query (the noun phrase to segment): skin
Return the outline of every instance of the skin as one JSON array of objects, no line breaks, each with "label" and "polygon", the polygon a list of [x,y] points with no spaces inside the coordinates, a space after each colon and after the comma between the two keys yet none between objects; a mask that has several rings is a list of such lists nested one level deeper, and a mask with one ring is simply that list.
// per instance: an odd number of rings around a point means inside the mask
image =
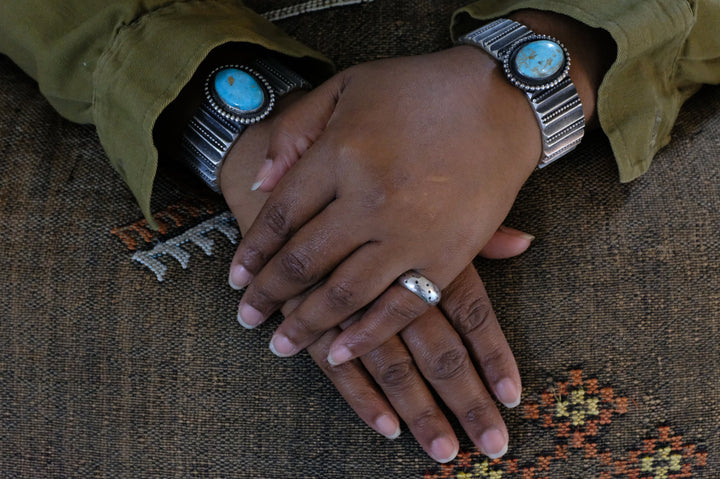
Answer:
[{"label": "skin", "polygon": [[[436,401],[432,391],[447,401],[466,429],[480,450],[494,457],[503,453],[508,445],[507,430],[489,393],[510,408],[520,402],[521,382],[515,361],[501,330],[481,281],[471,266],[445,290],[440,308],[432,308],[404,331],[364,357],[335,367],[327,361],[330,345],[343,331],[338,327],[328,330],[306,349],[338,389],[348,403],[368,425],[382,435],[393,438],[399,434],[402,419],[420,444],[433,459],[442,462],[452,459],[457,452],[458,440]],[[228,153],[221,174],[224,195],[243,232],[247,231],[268,197],[265,192],[251,192],[252,175],[247,174],[261,167],[279,113],[299,100],[301,93],[282,98],[272,118],[247,129]],[[254,54],[251,49],[219,48],[213,52],[174,102],[166,108],[155,129],[156,141],[164,157],[177,157],[181,132],[199,104],[202,82],[214,65],[242,61],[242,53],[248,55],[246,62]],[[480,253],[487,258],[505,258],[518,255],[528,248],[533,237],[517,230],[501,227]],[[303,301],[305,294],[287,301],[281,311],[288,315]],[[436,360],[430,351],[439,351],[441,360]],[[342,325],[349,326],[357,316]]]},{"label": "skin", "polygon": [[[363,315],[333,341],[328,360],[336,365],[370,352],[429,310],[425,302],[394,282],[405,271],[416,270],[445,289],[492,237],[509,211],[521,186],[536,167],[541,153],[539,128],[525,95],[506,80],[497,61],[476,47],[462,46],[432,54],[367,63],[342,72],[293,105],[275,120],[261,177],[255,187],[266,189],[276,186],[238,248],[231,267],[231,277],[237,286],[249,285],[238,309],[241,323],[253,327],[260,324],[284,303],[324,279],[284,320],[271,340],[271,349],[279,356],[291,356],[318,339],[323,333],[361,311]],[[566,44],[574,60],[571,74],[582,100],[587,122],[594,119],[597,89],[615,50],[606,35],[560,15],[530,11],[514,15],[539,33],[553,34]]]},{"label": "skin", "polygon": [[[458,419],[466,432],[480,450],[492,457],[498,457],[507,450],[509,435],[491,394],[511,408],[519,403],[521,391],[519,372],[481,281],[473,267],[469,266],[445,290],[440,308],[431,308],[398,335],[394,335],[384,344],[360,358],[335,367],[327,361],[330,346],[342,332],[342,327],[349,327],[360,315],[355,315],[341,325],[325,332],[306,349],[335,385],[348,403],[370,427],[387,437],[394,438],[400,431],[400,420],[404,421],[423,449],[436,461],[445,462],[455,458],[460,443],[433,395],[434,390]],[[221,173],[221,184],[225,198],[243,232],[247,230],[268,197],[267,193],[251,192],[249,172],[261,165],[275,118],[247,129],[228,154]],[[483,252],[486,257],[510,257],[521,253],[529,246],[532,237],[517,230],[502,228],[492,238]],[[289,316],[304,300],[306,294],[291,299],[283,305],[282,312]],[[281,111],[301,99],[297,95],[283,99],[279,107]]]},{"label": "skin", "polygon": [[[503,454],[508,444],[507,430],[488,391],[510,408],[519,402],[521,387],[517,367],[476,271],[460,259],[482,245],[483,256],[499,258],[519,254],[530,245],[531,236],[508,228],[496,229],[539,156],[539,133],[526,99],[499,74],[496,63],[477,49],[462,47],[431,55],[366,64],[342,73],[305,99],[286,97],[278,107],[279,115],[247,130],[230,152],[222,170],[223,193],[246,236],[231,265],[230,282],[237,290],[253,280],[239,307],[241,324],[254,327],[280,306],[287,319],[280,329],[280,336],[292,337],[291,355],[303,344],[355,411],[371,427],[388,438],[397,436],[401,417],[427,453],[440,462],[450,461],[457,451],[458,440],[437,405],[429,387],[450,407],[475,445],[492,458]],[[588,124],[593,125],[596,90],[615,53],[610,37],[558,15],[525,10],[513,16],[538,32],[552,34],[565,43],[575,60],[571,74],[581,96]],[[362,218],[361,228],[372,233],[363,244],[380,245],[385,251],[359,263],[379,286],[357,293],[354,287],[336,289],[358,305],[369,303],[379,291],[386,293],[369,308],[376,329],[368,328],[360,307],[333,312],[331,321],[314,325],[313,319],[326,317],[310,301],[331,289],[338,261],[344,261],[358,218]],[[174,104],[167,108],[156,129],[158,145],[172,155],[180,132],[200,100],[194,93],[209,66],[223,61],[240,62],[260,53],[230,46],[215,50]],[[384,288],[399,274],[404,261],[445,287],[440,308],[428,308],[401,287]],[[308,250],[307,267],[292,283],[270,271],[268,259],[289,256],[277,251],[314,243],[317,248]],[[330,351],[344,345],[361,359],[332,360]],[[422,251],[433,253],[446,272],[435,274],[424,253],[425,265],[416,255]],[[306,225],[321,211],[330,217],[313,232],[324,231],[318,238]],[[249,189],[271,192],[300,157],[303,162],[290,173],[267,204],[267,195]],[[329,253],[336,258],[324,264],[315,257]],[[246,172],[260,169],[254,186]],[[423,240],[408,241],[408,234],[423,233]],[[453,235],[438,236],[436,231],[455,231]],[[242,314],[250,306],[258,315]],[[384,317],[391,328],[378,327]],[[406,221],[429,216],[432,221]],[[340,307],[349,304],[340,294]],[[515,133],[502,129],[513,124]]]}]

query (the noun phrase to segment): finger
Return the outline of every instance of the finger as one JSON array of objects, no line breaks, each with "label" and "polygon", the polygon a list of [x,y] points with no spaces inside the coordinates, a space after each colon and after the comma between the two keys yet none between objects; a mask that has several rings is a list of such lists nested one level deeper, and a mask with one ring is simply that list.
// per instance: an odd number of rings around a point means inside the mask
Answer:
[{"label": "finger", "polygon": [[382,435],[390,439],[396,439],[401,433],[400,423],[396,413],[382,392],[359,361],[352,361],[338,367],[331,366],[326,360],[330,344],[339,333],[339,329],[332,329],[326,333],[317,341],[311,345],[307,349],[311,356],[335,386],[350,406],[367,425]]},{"label": "finger", "polygon": [[[271,341],[271,349],[282,357],[294,355],[316,339],[324,331],[338,324],[380,296],[379,303],[381,308],[388,309],[382,318],[387,319],[385,324],[371,324],[379,329],[388,328],[384,332],[376,331],[367,336],[362,336],[360,347],[362,353],[369,352],[382,344],[403,326],[426,310],[428,305],[408,291],[398,299],[396,294],[388,299],[397,299],[388,304],[386,296],[388,292],[383,293],[403,270],[402,261],[391,261],[398,258],[389,258],[386,249],[379,243],[366,243],[342,262],[326,281],[280,324]],[[356,353],[350,357],[337,359],[336,354],[343,354],[336,351],[330,358],[331,364],[337,364],[361,355]],[[355,324],[349,327],[349,331],[357,331],[359,325]],[[379,307],[374,303],[370,310],[375,310]],[[381,268],[372,267],[379,264],[384,266]],[[362,319],[359,324],[368,325]]]},{"label": "finger", "polygon": [[283,156],[273,159],[268,158],[264,161],[262,166],[257,175],[256,179],[251,188],[252,191],[271,192],[290,168],[299,160],[299,157],[291,156]]},{"label": "finger", "polygon": [[257,176],[252,189],[268,192],[272,191],[284,175],[302,156],[319,137],[324,130],[335,109],[344,81],[344,74],[340,73],[300,99],[280,115],[274,119],[272,131],[270,135],[266,161]]},{"label": "finger", "polygon": [[[359,361],[349,362],[340,367],[332,367],[326,360],[330,344],[340,332],[339,328],[334,328],[328,331],[315,342],[307,348],[308,352],[322,370],[335,386],[350,406],[366,424],[380,434],[390,439],[396,439],[401,433],[399,418],[380,389]],[[299,305],[308,293],[287,301],[282,308],[282,313],[288,315]]]},{"label": "finger", "polygon": [[340,364],[344,362],[363,355],[374,349],[388,340],[429,309],[429,305],[413,293],[398,285],[391,285],[370,307],[360,320],[349,327],[336,339],[330,349],[328,360],[331,364]]},{"label": "finger", "polygon": [[231,283],[238,289],[247,286],[273,256],[287,241],[299,227],[307,222],[333,200],[335,191],[331,176],[327,174],[327,167],[319,157],[317,161],[307,161],[297,166],[287,173],[283,181],[284,187],[273,192],[263,206],[260,212],[240,243],[232,260],[230,273]]},{"label": "finger", "polygon": [[458,335],[437,308],[432,308],[402,331],[401,335],[422,374],[459,420],[463,428],[478,449],[494,460],[505,454],[508,444],[508,434],[507,429],[495,404],[474,367],[467,351]]},{"label": "finger", "polygon": [[400,338],[396,336],[379,348],[362,357],[362,362],[383,391],[395,410],[408,426],[413,435],[426,452],[435,460],[442,463],[449,462],[458,454],[459,444],[450,424],[438,406],[414,364],[412,358]]},{"label": "finger", "polygon": [[[357,261],[344,264],[353,251],[361,247],[366,238],[367,230],[361,221],[348,225],[338,219],[343,217],[340,206],[335,201],[300,230],[265,266],[248,287],[240,303],[239,312],[245,324],[254,327],[265,321],[280,304],[306,290],[326,276],[339,264],[352,268],[358,266]],[[311,310],[313,319],[302,332],[292,336],[302,348],[314,341],[320,333],[334,326],[381,293],[381,288],[364,297],[364,303],[359,303],[356,308],[343,310],[342,316],[335,315],[328,317],[321,316],[323,311]],[[377,261],[366,254],[366,261]],[[366,269],[366,265],[375,263],[361,263],[362,269]]]},{"label": "finger", "polygon": [[533,236],[518,230],[510,228],[505,226],[501,226],[486,244],[480,252],[479,255],[489,259],[504,259],[520,255],[528,249],[535,238]]},{"label": "finger", "polygon": [[[331,349],[329,360],[332,364],[340,364],[345,361],[362,355],[378,346],[400,331],[417,316],[415,309],[417,301],[402,288],[392,287],[378,302],[365,316],[361,322],[352,326],[341,334]],[[494,253],[496,257],[505,257],[520,253],[529,247],[531,236],[520,231],[505,227],[501,227],[495,234],[486,247],[489,251],[488,256]],[[301,343],[309,341],[311,336],[304,336],[307,332],[301,332],[288,328],[285,336],[290,337],[292,342],[301,347]],[[339,287],[334,290],[344,292],[343,297],[347,299],[348,293],[346,288]],[[323,328],[318,327],[316,334]],[[307,308],[312,312],[316,309]],[[483,287],[482,293],[486,294]]]},{"label": "finger", "polygon": [[520,403],[522,389],[520,375],[512,352],[499,324],[483,284],[472,264],[462,272],[443,292],[440,307],[445,315],[462,338],[475,363],[479,365],[481,374],[485,382],[493,392],[496,398],[507,407],[512,408]]}]

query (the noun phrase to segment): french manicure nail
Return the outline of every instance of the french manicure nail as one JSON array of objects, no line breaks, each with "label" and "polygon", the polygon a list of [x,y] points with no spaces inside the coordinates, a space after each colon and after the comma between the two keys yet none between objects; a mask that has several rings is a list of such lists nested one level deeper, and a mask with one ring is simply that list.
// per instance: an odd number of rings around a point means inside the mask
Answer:
[{"label": "french manicure nail", "polygon": [[245,327],[251,329],[259,325],[263,322],[265,318],[259,311],[245,303],[240,303],[238,310],[238,322]]},{"label": "french manicure nail", "polygon": [[253,275],[242,266],[238,265],[231,268],[229,275],[228,282],[231,287],[236,290],[242,289],[248,285],[253,279]]},{"label": "french manicure nail", "polygon": [[327,359],[332,366],[336,366],[346,362],[352,358],[352,354],[350,350],[344,345],[332,347]]},{"label": "french manicure nail", "polygon": [[483,433],[480,440],[483,452],[491,459],[496,459],[503,456],[507,451],[508,445],[503,434],[497,429],[490,429]]},{"label": "french manicure nail", "polygon": [[251,325],[245,322],[240,314],[238,312],[237,316],[237,320],[241,326],[245,328],[246,329],[253,329],[257,327],[253,325]]},{"label": "french manicure nail", "polygon": [[296,348],[294,344],[285,336],[280,334],[275,334],[271,340],[270,345],[270,349],[276,356],[281,357],[288,357],[294,355],[296,352]]},{"label": "french manicure nail", "polygon": [[500,226],[499,231],[509,235],[524,239],[531,242],[537,239],[533,235],[511,228],[507,227],[503,225],[504,226]]},{"label": "french manicure nail", "polygon": [[431,445],[431,454],[436,461],[442,463],[447,463],[454,459],[459,451],[459,447],[448,437],[441,437],[434,440]]},{"label": "french manicure nail", "polygon": [[505,378],[498,382],[495,388],[497,398],[508,408],[513,408],[519,405],[521,401],[521,394],[519,389],[514,381],[508,378]]},{"label": "french manicure nail", "polygon": [[376,430],[381,434],[387,438],[393,440],[399,437],[401,433],[401,431],[399,423],[389,415],[383,415],[375,421],[375,426]]},{"label": "french manicure nail", "polygon": [[263,183],[267,180],[272,170],[273,162],[271,159],[266,159],[258,174],[256,178],[256,182],[252,185],[251,190],[255,191],[261,187]]}]

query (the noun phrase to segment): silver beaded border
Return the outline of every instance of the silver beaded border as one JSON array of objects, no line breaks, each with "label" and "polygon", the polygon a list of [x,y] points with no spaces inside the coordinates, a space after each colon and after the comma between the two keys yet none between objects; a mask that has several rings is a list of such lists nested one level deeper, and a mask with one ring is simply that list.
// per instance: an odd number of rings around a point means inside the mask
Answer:
[{"label": "silver beaded border", "polygon": [[[525,91],[532,92],[547,90],[555,87],[562,81],[569,76],[571,61],[569,52],[563,43],[551,36],[538,34],[533,34],[522,38],[512,44],[506,50],[503,60],[503,68],[506,76],[513,85]],[[511,64],[518,50],[524,45],[537,40],[548,40],[560,46],[563,51],[565,64],[563,69],[556,77],[549,81],[536,85],[522,81],[515,69]]]},{"label": "silver beaded border", "polygon": [[[231,64],[227,64],[219,67],[213,70],[208,76],[205,82],[204,89],[204,94],[209,104],[216,113],[224,118],[239,124],[246,125],[251,125],[263,120],[272,112],[276,102],[276,96],[273,88],[264,76],[252,68],[243,65]],[[217,98],[213,88],[211,88],[211,83],[214,79],[217,73],[227,68],[232,68],[240,70],[250,75],[256,80],[263,90],[264,96],[263,104],[257,109],[244,114],[240,114],[229,106],[224,104],[221,99]]]}]

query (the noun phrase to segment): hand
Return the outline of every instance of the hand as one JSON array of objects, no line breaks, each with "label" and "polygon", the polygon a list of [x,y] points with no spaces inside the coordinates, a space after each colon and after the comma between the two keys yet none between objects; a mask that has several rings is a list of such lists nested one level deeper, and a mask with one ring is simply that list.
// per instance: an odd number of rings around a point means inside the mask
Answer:
[{"label": "hand", "polygon": [[[491,307],[482,283],[471,265],[447,288],[441,306],[451,320],[447,320],[439,308],[433,308],[403,331],[402,337],[394,337],[384,345],[362,358],[333,368],[327,361],[330,343],[340,334],[340,329],[333,328],[308,347],[308,351],[332,381],[349,404],[368,425],[381,434],[394,439],[400,431],[399,415],[408,425],[412,433],[431,457],[442,462],[450,461],[457,452],[459,442],[425,382],[424,377],[458,417],[469,436],[481,451],[493,457],[501,456],[507,447],[508,432],[488,391],[510,408],[520,401],[521,385],[516,364]],[[246,232],[268,195],[250,192],[251,177],[247,173],[255,168],[262,156],[273,123],[269,120],[247,130],[230,152],[222,171],[221,183],[226,199],[242,230]],[[482,253],[488,257],[507,257],[519,254],[530,246],[530,236],[516,230],[503,227],[490,241]],[[283,305],[283,313],[289,314],[304,299],[298,296]],[[280,102],[280,109],[297,98],[289,97]]]},{"label": "hand", "polygon": [[336,365],[371,351],[429,309],[423,301],[394,282],[403,272],[415,269],[445,289],[497,231],[522,184],[538,162],[541,146],[538,126],[524,95],[505,80],[493,59],[473,47],[460,47],[430,55],[373,62],[345,71],[302,99],[275,120],[269,158],[290,163],[302,157],[280,182],[242,242],[233,261],[232,276],[238,286],[251,282],[238,309],[244,324],[258,325],[283,303],[325,279],[281,324],[272,340],[273,350],[282,357],[297,353],[329,329],[368,306],[364,316],[335,339],[329,358]]},{"label": "hand", "polygon": [[[511,87],[498,70],[496,62],[477,49],[462,47],[431,55],[366,64],[340,74],[278,122],[264,170],[255,187],[263,189],[281,177],[285,168],[302,155],[304,160],[283,181],[240,246],[233,262],[232,275],[240,285],[251,284],[239,310],[248,325],[259,325],[284,300],[305,289],[319,278],[328,278],[324,286],[313,293],[280,327],[273,340],[274,350],[284,356],[295,353],[325,328],[338,322],[385,292],[360,322],[350,327],[333,343],[331,358],[336,364],[367,351],[427,309],[425,305],[399,286],[387,287],[406,269],[415,269],[444,287],[499,226],[519,188],[536,164],[540,150],[539,130],[523,93]],[[580,96],[588,126],[595,126],[597,91],[615,56],[615,45],[608,33],[555,13],[522,9],[509,16],[540,33],[553,35],[566,45],[574,61],[570,73]]]},{"label": "hand", "polygon": [[[498,458],[508,450],[509,434],[489,391],[509,408],[519,404],[521,389],[519,373],[512,354],[492,309],[481,281],[473,267],[469,266],[446,290],[440,309],[432,308],[383,345],[362,357],[339,366],[332,366],[327,360],[330,345],[341,332],[334,327],[306,349],[335,385],[348,403],[369,426],[389,438],[396,438],[400,431],[397,415],[401,417],[424,450],[437,462],[449,462],[458,453],[459,443],[450,424],[435,400],[430,388],[434,390],[457,418],[468,436],[479,450],[491,458]],[[300,298],[288,302],[282,311],[286,314],[300,302]]]}]

